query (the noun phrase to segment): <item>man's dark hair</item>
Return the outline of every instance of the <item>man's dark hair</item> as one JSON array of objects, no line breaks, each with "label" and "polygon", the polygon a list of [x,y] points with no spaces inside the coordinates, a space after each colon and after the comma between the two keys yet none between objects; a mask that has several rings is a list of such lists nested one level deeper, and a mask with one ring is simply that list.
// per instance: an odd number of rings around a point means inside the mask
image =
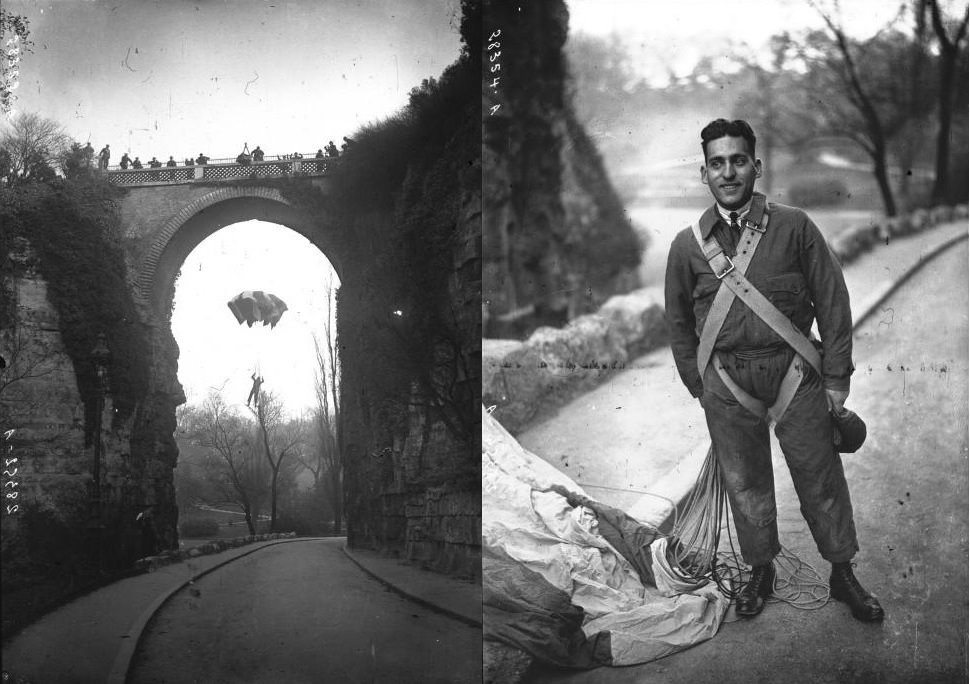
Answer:
[{"label": "man's dark hair", "polygon": [[746,141],[750,155],[755,157],[756,137],[751,127],[746,121],[739,119],[732,121],[720,118],[711,122],[701,130],[702,147],[706,162],[707,156],[707,147],[709,142],[726,136],[741,137]]}]

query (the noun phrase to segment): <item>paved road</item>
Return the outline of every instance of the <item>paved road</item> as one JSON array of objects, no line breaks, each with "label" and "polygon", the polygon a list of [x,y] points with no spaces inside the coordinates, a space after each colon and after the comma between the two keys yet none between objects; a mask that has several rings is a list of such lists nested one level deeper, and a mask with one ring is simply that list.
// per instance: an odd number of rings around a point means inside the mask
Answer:
[{"label": "paved road", "polygon": [[128,681],[133,684],[230,683],[303,684],[329,682],[461,683],[481,681],[481,631],[423,608],[392,593],[349,561],[340,549],[343,539],[290,543],[269,547],[219,569],[172,597],[153,618],[138,649]]},{"label": "paved road", "polygon": [[[757,619],[726,624],[714,639],[681,653],[642,666],[575,673],[547,669],[532,673],[531,682],[611,683],[660,682],[667,684],[728,683],[967,682],[968,550],[968,329],[967,246],[961,242],[933,262],[887,301],[880,312],[857,332],[854,355],[858,366],[848,404],[869,422],[870,439],[858,454],[844,456],[862,550],[857,559],[857,573],[864,584],[879,595],[888,615],[884,624],[858,624],[842,604],[831,602],[818,610],[804,611],[774,603]],[[798,508],[791,481],[775,447],[781,542],[828,577],[828,567],[818,555]]]}]

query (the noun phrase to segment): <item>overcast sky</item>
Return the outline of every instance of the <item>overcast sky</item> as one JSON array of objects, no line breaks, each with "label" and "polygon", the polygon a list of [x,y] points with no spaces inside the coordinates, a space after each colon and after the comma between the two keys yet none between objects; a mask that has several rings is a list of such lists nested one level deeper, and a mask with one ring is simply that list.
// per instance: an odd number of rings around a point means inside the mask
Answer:
[{"label": "overcast sky", "polygon": [[[787,30],[794,33],[806,28],[822,28],[824,24],[819,14],[807,0],[683,0],[656,2],[637,0],[567,0],[570,13],[570,31],[600,36],[618,35],[630,49],[637,65],[648,81],[665,83],[668,69],[678,76],[688,75],[701,57],[725,54],[729,45],[747,44],[756,52],[774,35]],[[843,22],[849,34],[860,38],[870,36],[894,17],[903,3],[898,0],[844,0],[840,3]],[[962,0],[943,0],[943,6],[955,13],[965,4]],[[831,0],[819,0],[818,5],[831,9],[835,3]]]},{"label": "overcast sky", "polygon": [[[244,405],[251,387],[251,373],[258,371],[265,381],[264,388],[282,396],[290,414],[296,417],[303,408],[314,406],[314,335],[324,340],[326,315],[332,311],[330,289],[338,287],[340,282],[324,255],[304,237],[286,228],[257,220],[228,226],[207,238],[186,259],[177,282],[173,332],[180,346],[179,375],[189,403],[202,403],[211,388],[221,392],[229,404]],[[289,306],[275,328],[238,323],[226,303],[241,291],[260,289],[278,296]]]},{"label": "overcast sky", "polygon": [[4,0],[6,10],[28,15],[34,52],[21,60],[17,109],[35,111],[62,122],[73,137],[99,148],[109,142],[115,164],[125,150],[144,159],[195,156],[201,151],[213,158],[236,157],[244,142],[260,145],[267,154],[314,151],[331,139],[338,141],[361,125],[386,116],[404,104],[410,89],[429,76],[438,76],[459,54],[458,23],[460,19],[458,0],[164,0],[57,0],[49,2]]},{"label": "overcast sky", "polygon": [[[110,143],[114,165],[125,151],[143,160],[194,157],[203,152],[211,158],[236,157],[244,144],[261,146],[267,155],[314,152],[332,139],[338,143],[362,125],[388,117],[405,104],[409,91],[427,77],[436,77],[460,55],[460,0],[109,0],[58,0],[45,2],[4,0],[4,9],[29,17],[33,52],[22,56],[15,110],[34,111],[60,122],[72,137],[100,149]],[[270,224],[250,222],[225,228],[204,241],[187,259],[177,286],[173,330],[180,347],[179,376],[190,402],[200,402],[211,388],[222,389],[227,402],[244,405],[257,365],[266,381],[265,387],[282,395],[291,414],[313,405],[313,333],[321,334],[327,310],[326,282],[339,283],[324,255],[297,233]],[[290,306],[275,330],[238,326],[225,302],[244,289],[262,289],[278,295]]]}]

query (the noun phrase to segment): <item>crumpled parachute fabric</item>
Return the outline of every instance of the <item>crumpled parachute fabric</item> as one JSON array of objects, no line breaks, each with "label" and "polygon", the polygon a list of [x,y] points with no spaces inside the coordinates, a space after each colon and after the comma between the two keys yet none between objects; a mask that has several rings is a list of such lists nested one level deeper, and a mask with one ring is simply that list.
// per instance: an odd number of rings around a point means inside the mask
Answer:
[{"label": "crumpled parachute fabric", "polygon": [[[670,568],[663,568],[664,540],[653,528],[591,498],[570,478],[524,448],[483,408],[482,449],[483,563],[485,635],[525,650],[543,662],[570,667],[621,666],[651,661],[713,637],[730,605],[714,585],[678,587],[666,580]],[[653,579],[658,572],[662,590]],[[590,511],[595,512],[597,519],[590,523]]]}]

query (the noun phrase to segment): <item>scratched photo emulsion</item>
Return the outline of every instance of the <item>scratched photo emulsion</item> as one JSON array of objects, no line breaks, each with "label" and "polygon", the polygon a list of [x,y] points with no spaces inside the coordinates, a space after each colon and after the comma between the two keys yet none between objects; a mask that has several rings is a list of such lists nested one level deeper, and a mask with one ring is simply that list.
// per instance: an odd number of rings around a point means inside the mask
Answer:
[{"label": "scratched photo emulsion", "polygon": [[2,573],[3,681],[26,683],[332,682],[473,683],[482,681],[480,400],[483,9],[477,0],[390,1],[228,0],[195,1],[11,0],[0,7],[0,446],[3,452]]},{"label": "scratched photo emulsion", "polygon": [[966,682],[968,493],[967,3],[786,0],[741,3],[556,0],[525,3],[487,1],[483,31],[482,565],[485,679],[494,682]]}]

